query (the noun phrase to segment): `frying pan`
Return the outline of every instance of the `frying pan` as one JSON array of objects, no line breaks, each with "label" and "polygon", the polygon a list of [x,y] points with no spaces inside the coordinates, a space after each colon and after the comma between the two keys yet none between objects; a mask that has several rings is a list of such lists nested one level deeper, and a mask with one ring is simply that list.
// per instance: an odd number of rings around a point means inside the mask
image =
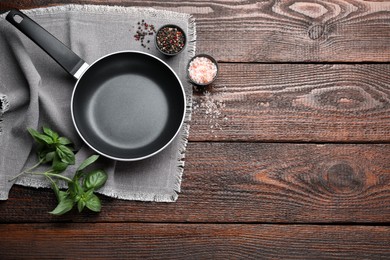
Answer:
[{"label": "frying pan", "polygon": [[186,105],[185,93],[181,82],[177,75],[167,64],[157,57],[143,52],[133,51],[116,52],[102,57],[89,65],[57,39],[35,22],[18,10],[11,10],[6,17],[8,21],[38,45],[77,80],[72,95],[70,108],[73,122],[76,130],[84,142],[98,153],[109,158],[122,161],[135,161],[151,157],[164,149],[171,143],[178,133],[184,121]]}]

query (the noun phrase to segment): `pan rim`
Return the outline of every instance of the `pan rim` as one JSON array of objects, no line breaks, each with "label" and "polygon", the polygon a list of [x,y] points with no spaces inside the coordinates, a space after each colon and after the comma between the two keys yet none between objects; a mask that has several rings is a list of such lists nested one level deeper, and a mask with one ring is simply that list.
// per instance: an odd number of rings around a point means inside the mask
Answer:
[{"label": "pan rim", "polygon": [[[187,102],[186,97],[185,90],[181,81],[176,72],[165,62],[161,59],[151,54],[141,51],[126,50],[122,51],[118,51],[103,56],[96,60],[88,66],[88,68],[83,71],[80,76],[77,80],[73,89],[71,99],[71,115],[73,124],[78,134],[85,144],[87,144],[91,149],[105,157],[115,160],[120,161],[138,161],[146,159],[155,155],[159,153],[172,143],[172,141],[176,138],[183,126],[185,118],[187,107]],[[138,157],[126,158],[118,157],[110,155],[99,150],[89,143],[80,131],[78,127],[75,119],[73,106],[74,102],[74,96],[80,81],[85,73],[95,64],[105,58],[113,55],[120,54],[124,54],[127,53],[135,53],[145,55],[155,59],[167,67],[173,74],[176,78],[180,85],[181,91],[183,95],[184,106],[182,118],[178,128],[175,133],[169,141],[163,146],[154,152],[147,155]]]}]

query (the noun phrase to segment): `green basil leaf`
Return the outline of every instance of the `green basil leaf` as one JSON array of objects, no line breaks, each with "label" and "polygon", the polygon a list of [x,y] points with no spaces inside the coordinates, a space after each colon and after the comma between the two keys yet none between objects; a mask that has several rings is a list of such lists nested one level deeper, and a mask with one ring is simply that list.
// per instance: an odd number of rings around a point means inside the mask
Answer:
[{"label": "green basil leaf", "polygon": [[40,160],[44,160],[44,164],[45,163],[49,162],[47,159],[51,159],[51,162],[54,158],[55,157],[51,158],[52,154],[48,154],[52,152],[53,152],[53,155],[54,156],[55,148],[49,148],[46,146],[47,147],[43,147],[40,151],[39,149],[38,154]]},{"label": "green basil leaf", "polygon": [[58,187],[55,183],[52,183],[51,188],[52,186],[53,191],[54,191],[57,198],[58,203],[61,199],[62,201],[62,198],[60,194],[60,191]]},{"label": "green basil leaf", "polygon": [[73,208],[74,204],[74,202],[69,198],[64,198],[59,202],[57,206],[53,211],[49,212],[50,214],[57,215],[61,215],[69,211]]},{"label": "green basil leaf", "polygon": [[45,127],[43,127],[43,131],[47,136],[51,137],[54,142],[56,142],[59,136],[58,133],[55,132],[49,128]]},{"label": "green basil leaf", "polygon": [[92,194],[92,196],[86,202],[86,207],[91,210],[95,212],[100,212],[101,208],[101,203],[99,198],[94,194]]},{"label": "green basil leaf", "polygon": [[64,145],[58,145],[56,149],[56,152],[61,159],[61,161],[71,165],[74,164],[75,164],[75,156],[73,152],[69,148]]},{"label": "green basil leaf", "polygon": [[35,136],[39,136],[41,134],[39,132],[32,128],[27,128],[28,131],[33,138],[35,138]]},{"label": "green basil leaf", "polygon": [[59,137],[58,139],[58,143],[64,145],[72,144],[72,143],[68,138],[64,137]]},{"label": "green basil leaf", "polygon": [[85,177],[85,175],[84,171],[76,171],[76,172],[73,177],[73,180],[76,181],[80,180],[84,175]]},{"label": "green basil leaf", "polygon": [[40,160],[45,160],[46,158],[47,153],[51,152],[49,151],[51,150],[41,148],[38,152],[39,161]]},{"label": "green basil leaf", "polygon": [[48,152],[47,154],[46,152],[45,158],[43,162],[44,163],[52,162],[54,160],[55,152]]},{"label": "green basil leaf", "polygon": [[67,192],[63,191],[60,190],[58,193],[57,198],[59,203],[60,202],[64,200],[68,197],[69,194]]},{"label": "green basil leaf", "polygon": [[64,191],[59,190],[58,186],[56,185],[52,185],[52,189],[53,189],[56,195],[57,201],[60,202],[64,200],[68,197],[68,193]]},{"label": "green basil leaf", "polygon": [[87,167],[88,166],[95,162],[99,157],[99,155],[93,155],[91,156],[82,162],[80,166],[78,167],[77,171],[81,171]]},{"label": "green basil leaf", "polygon": [[60,173],[64,171],[68,166],[70,164],[61,161],[57,153],[56,152],[53,159],[52,168],[52,169],[58,173]]},{"label": "green basil leaf", "polygon": [[78,202],[82,197],[84,193],[84,191],[82,187],[78,181],[73,181],[75,182],[69,182],[68,184],[69,190],[71,197],[72,198],[74,202]]},{"label": "green basil leaf", "polygon": [[102,170],[95,170],[90,172],[89,172],[85,178],[84,177],[84,182],[83,184],[86,190],[94,189],[96,190],[100,188],[104,185],[107,180],[108,177],[106,173]]},{"label": "green basil leaf", "polygon": [[41,134],[37,131],[31,128],[29,128],[27,129],[30,134],[34,139],[37,142],[43,144],[49,144],[47,145],[53,144],[53,142],[52,138],[45,135]]},{"label": "green basil leaf", "polygon": [[89,189],[91,190],[86,191],[84,195],[85,196],[83,196],[86,201],[90,199],[93,194],[94,190],[93,189]]},{"label": "green basil leaf", "polygon": [[83,200],[79,200],[77,203],[79,213],[80,212],[82,212],[82,211],[86,205],[86,202]]}]

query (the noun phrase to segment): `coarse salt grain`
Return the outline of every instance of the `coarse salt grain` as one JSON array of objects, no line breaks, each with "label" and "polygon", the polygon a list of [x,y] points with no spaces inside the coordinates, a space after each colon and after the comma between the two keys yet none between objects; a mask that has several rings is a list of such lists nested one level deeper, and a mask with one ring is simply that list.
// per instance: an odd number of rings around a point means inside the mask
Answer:
[{"label": "coarse salt grain", "polygon": [[[223,93],[213,94],[208,91],[204,91],[202,96],[198,99],[194,99],[193,110],[194,114],[199,113],[204,113],[203,118],[208,122],[211,133],[215,133],[222,130],[223,125],[226,125],[228,120],[227,116],[223,114],[223,110],[224,110],[226,106],[224,100]],[[224,121],[220,124],[222,119]],[[214,137],[218,137],[215,134]],[[224,90],[227,88],[225,86]]]},{"label": "coarse salt grain", "polygon": [[193,82],[201,84],[207,84],[211,82],[216,76],[217,72],[217,68],[216,64],[209,59],[205,57],[197,57],[191,61],[188,69],[189,75],[189,76]]}]

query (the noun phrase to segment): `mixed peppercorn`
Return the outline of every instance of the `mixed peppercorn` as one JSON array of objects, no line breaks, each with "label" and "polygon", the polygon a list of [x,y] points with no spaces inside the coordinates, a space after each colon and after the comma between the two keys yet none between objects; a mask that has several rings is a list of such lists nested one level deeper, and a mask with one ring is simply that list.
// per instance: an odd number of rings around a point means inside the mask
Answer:
[{"label": "mixed peppercorn", "polygon": [[175,54],[179,52],[184,48],[185,44],[185,36],[183,32],[180,28],[171,26],[167,26],[162,28],[157,32],[156,39],[156,43],[158,48],[163,52],[169,54]]},{"label": "mixed peppercorn", "polygon": [[[143,19],[142,21],[137,23],[138,27],[138,28],[135,35],[134,34],[134,39],[141,42],[141,46],[145,48],[147,47],[145,43],[145,41],[145,37],[154,35],[155,32],[156,34],[155,26],[151,24],[146,23]],[[146,42],[150,44],[150,40],[147,40]],[[150,49],[149,46],[148,49]]]}]

